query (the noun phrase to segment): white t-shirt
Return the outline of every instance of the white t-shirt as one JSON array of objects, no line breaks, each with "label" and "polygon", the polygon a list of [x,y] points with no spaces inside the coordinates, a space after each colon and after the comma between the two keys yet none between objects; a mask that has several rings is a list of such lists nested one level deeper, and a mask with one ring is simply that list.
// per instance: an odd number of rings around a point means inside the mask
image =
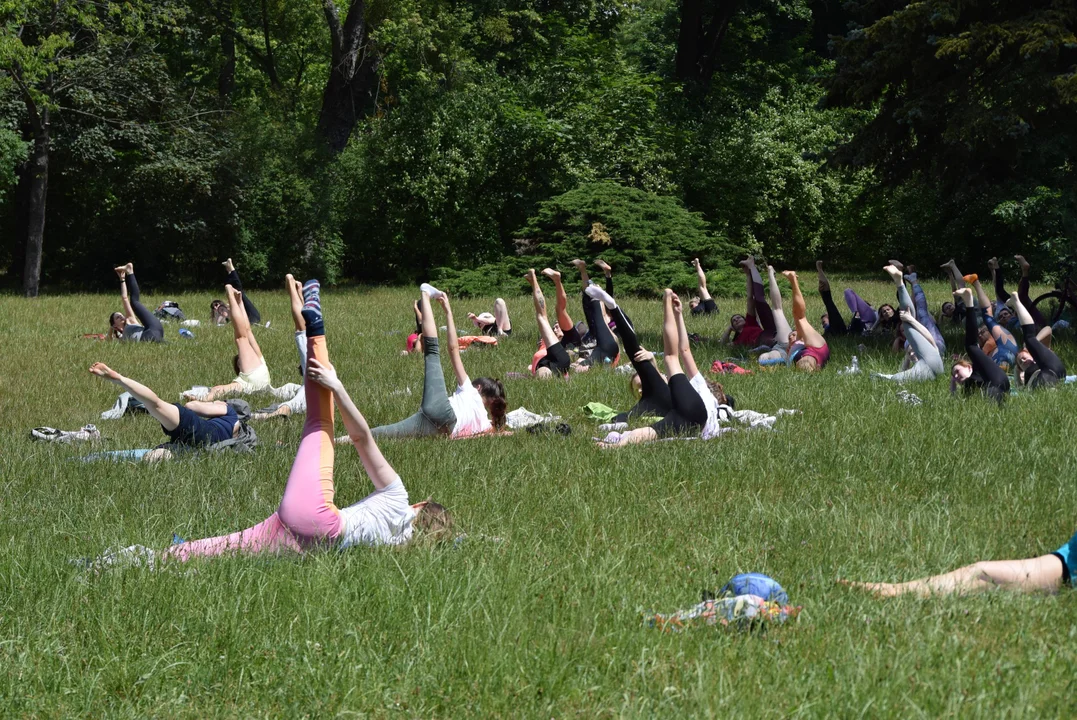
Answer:
[{"label": "white t-shirt", "polygon": [[720,435],[720,420],[728,420],[728,413],[720,409],[720,404],[708,386],[705,379],[701,373],[697,373],[689,382],[701,397],[707,409],[707,420],[701,432],[701,439],[709,439]]},{"label": "white t-shirt", "polygon": [[451,435],[453,438],[469,436],[489,431],[493,428],[481,395],[468,378],[466,383],[459,386],[454,394],[448,398],[456,417],[456,423]]},{"label": "white t-shirt", "polygon": [[403,544],[410,540],[414,531],[412,524],[417,514],[410,505],[407,491],[398,475],[396,481],[384,488],[377,490],[358,502],[340,510],[343,527],[339,547],[346,548],[356,545],[374,546]]}]

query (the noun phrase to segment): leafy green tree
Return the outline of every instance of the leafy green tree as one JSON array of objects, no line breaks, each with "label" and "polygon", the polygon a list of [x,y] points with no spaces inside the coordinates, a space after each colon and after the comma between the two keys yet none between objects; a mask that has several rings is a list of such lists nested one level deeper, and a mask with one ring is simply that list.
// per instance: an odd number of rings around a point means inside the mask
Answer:
[{"label": "leafy green tree", "polygon": [[440,278],[452,291],[463,294],[485,294],[523,289],[522,275],[526,267],[568,267],[571,260],[601,257],[617,269],[619,291],[654,296],[665,286],[688,291],[696,287],[696,274],[687,263],[696,256],[710,270],[711,286],[716,293],[730,293],[741,286],[734,264],[744,251],[710,231],[700,215],[687,211],[676,198],[658,195],[612,183],[588,183],[541,203],[536,212],[517,233],[515,257],[470,271],[441,270]]},{"label": "leafy green tree", "polygon": [[864,200],[903,215],[882,227],[879,240],[919,252],[927,259],[974,246],[979,254],[998,252],[1014,241],[1032,237],[1047,228],[1071,227],[1077,189],[1073,181],[1073,159],[1077,154],[1077,4],[1055,0],[1033,0],[1018,3],[990,0],[961,3],[939,0],[912,3],[868,1],[851,4],[859,25],[835,41],[837,57],[836,71],[826,80],[828,105],[871,110],[873,118],[829,155],[833,166],[872,169],[880,184],[868,188]]}]

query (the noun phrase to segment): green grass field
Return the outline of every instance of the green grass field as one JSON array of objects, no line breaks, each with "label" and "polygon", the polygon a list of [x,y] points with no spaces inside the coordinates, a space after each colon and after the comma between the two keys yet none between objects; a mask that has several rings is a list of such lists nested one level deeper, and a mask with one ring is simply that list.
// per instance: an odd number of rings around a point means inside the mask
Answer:
[{"label": "green grass field", "polygon": [[[836,578],[905,580],[983,559],[1035,556],[1058,548],[1076,529],[1073,389],[1016,395],[1001,409],[979,399],[951,399],[946,380],[909,388],[925,401],[919,408],[901,403],[889,383],[837,373],[855,351],[855,341],[833,345],[833,362],[814,377],[782,370],[723,380],[743,409],[801,408],[772,431],[743,432],[707,442],[668,442],[603,453],[579,407],[593,399],[623,409],[632,403],[625,376],[598,370],[561,381],[506,380],[509,406],[561,414],[573,427],[573,435],[387,442],[382,448],[417,501],[430,495],[450,507],[471,539],[462,545],[313,553],[303,557],[232,557],[159,572],[128,568],[90,577],[67,562],[131,544],[166,547],[174,532],[189,539],[240,529],[265,519],[277,506],[302,427],[299,418],[256,426],[263,443],[255,454],[203,456],[157,465],[74,462],[92,449],[33,443],[27,431],[38,424],[73,429],[95,421],[113,448],[152,447],[165,438],[145,414],[111,422],[98,419],[120,391],[86,372],[99,359],[175,401],[188,386],[231,380],[232,331],[204,325],[185,341],[168,325],[167,346],[93,342],[76,335],[104,331],[115,297],[84,295],[27,300],[0,297],[0,428],[0,714],[10,717],[325,717],[337,715],[430,717],[941,716],[1073,716],[1077,636],[1077,595],[1033,596],[999,593],[976,597],[881,601],[835,585]],[[418,357],[401,357],[414,290],[325,291],[330,353],[343,381],[372,424],[400,420],[418,407],[422,367]],[[682,609],[741,570],[769,573],[805,608],[799,620],[755,635],[708,628],[670,636],[641,626],[640,611]],[[525,370],[537,339],[529,297],[509,298],[515,335],[498,348],[464,353],[472,377]],[[256,330],[276,385],[298,378],[285,292],[251,292],[272,328]],[[336,457],[337,502],[346,506],[371,489],[353,450],[341,446]],[[625,301],[647,347],[659,348],[660,303]],[[720,300],[721,319],[689,320],[690,330],[715,338],[744,300]],[[894,371],[900,359],[881,346],[860,357],[865,370]],[[190,316],[206,320],[210,293],[173,295]],[[736,353],[709,342],[693,348],[701,366]],[[871,302],[893,301],[892,285],[858,284]],[[491,302],[455,301],[458,326]],[[935,308],[949,290],[934,282],[926,287]],[[1074,346],[1060,340],[1062,358],[1077,369]],[[808,317],[817,318],[822,305],[812,292]]]}]

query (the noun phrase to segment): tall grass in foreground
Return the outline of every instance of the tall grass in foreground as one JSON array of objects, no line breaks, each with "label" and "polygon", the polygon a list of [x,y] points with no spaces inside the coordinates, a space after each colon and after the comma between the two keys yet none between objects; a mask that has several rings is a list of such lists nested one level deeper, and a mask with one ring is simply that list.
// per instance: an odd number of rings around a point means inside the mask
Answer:
[{"label": "tall grass in foreground", "polygon": [[[1073,389],[1018,395],[1001,409],[980,400],[951,399],[945,381],[912,387],[924,405],[903,405],[891,384],[837,373],[855,351],[855,341],[835,343],[832,366],[815,377],[780,370],[722,379],[744,409],[802,409],[771,432],[743,432],[709,442],[667,442],[615,452],[597,451],[579,407],[594,399],[622,409],[632,402],[625,377],[599,369],[564,382],[505,381],[511,406],[561,414],[574,427],[572,437],[519,435],[497,439],[386,442],[383,449],[416,500],[432,496],[450,507],[472,539],[460,546],[312,553],[302,558],[229,558],[156,574],[132,569],[88,578],[66,561],[134,543],[163,548],[174,532],[189,539],[250,526],[275,510],[297,444],[301,420],[258,425],[262,446],[254,455],[200,457],[154,466],[74,462],[89,449],[34,444],[28,428],[44,424],[70,429],[96,421],[113,448],[152,447],[164,438],[146,415],[108,423],[97,418],[119,391],[85,372],[98,359],[175,400],[186,387],[230,380],[231,330],[202,326],[186,341],[169,325],[166,346],[91,342],[75,335],[102,331],[115,297],[71,296],[38,300],[0,299],[0,604],[0,713],[10,717],[87,715],[177,717],[388,715],[419,716],[939,716],[1072,716],[1072,668],[1077,660],[1077,596],[990,596],[881,602],[834,585],[835,578],[907,579],[984,558],[1023,557],[1058,548],[1076,527]],[[353,397],[374,424],[397,420],[416,410],[421,390],[421,361],[398,356],[411,325],[411,291],[329,292],[324,293],[330,353]],[[688,605],[738,571],[773,574],[805,609],[800,621],[756,636],[707,629],[670,637],[639,626],[640,609],[670,610]],[[515,333],[498,348],[464,354],[471,376],[524,372],[536,342],[529,297],[509,298]],[[253,292],[271,328],[256,330],[277,384],[298,379],[285,294]],[[355,452],[343,446],[337,456],[337,501],[347,505],[370,491]],[[625,301],[647,347],[659,348],[660,304]],[[721,318],[689,319],[691,329],[713,339],[743,300],[720,300]],[[866,370],[893,371],[899,360],[880,344],[860,357]],[[173,298],[203,321],[210,294],[194,293]],[[707,342],[693,348],[701,364],[737,353]],[[890,300],[893,288],[881,283],[860,286],[874,303]],[[458,324],[491,302],[455,302]],[[936,307],[946,293],[942,284],[926,288]],[[1063,343],[1063,357],[1077,369],[1077,352]],[[812,319],[822,311],[816,297],[808,297]]]}]

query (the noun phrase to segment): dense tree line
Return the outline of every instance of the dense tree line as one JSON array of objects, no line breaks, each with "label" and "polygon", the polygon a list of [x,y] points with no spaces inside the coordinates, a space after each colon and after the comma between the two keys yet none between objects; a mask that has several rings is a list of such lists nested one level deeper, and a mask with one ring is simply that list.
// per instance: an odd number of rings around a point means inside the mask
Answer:
[{"label": "dense tree line", "polygon": [[272,282],[288,269],[363,282],[410,281],[435,272],[477,292],[501,286],[519,262],[605,248],[653,282],[672,282],[684,272],[661,243],[720,262],[747,247],[792,264],[821,255],[855,266],[873,265],[890,250],[929,263],[948,253],[991,252],[1017,242],[1032,255],[1066,257],[1076,236],[1077,5],[1070,1],[849,0],[477,0],[14,0],[0,4],[0,268],[4,283],[34,296],[40,283],[72,287],[101,285],[111,264],[133,259],[148,285],[202,283],[219,257],[234,256],[252,282]]}]

